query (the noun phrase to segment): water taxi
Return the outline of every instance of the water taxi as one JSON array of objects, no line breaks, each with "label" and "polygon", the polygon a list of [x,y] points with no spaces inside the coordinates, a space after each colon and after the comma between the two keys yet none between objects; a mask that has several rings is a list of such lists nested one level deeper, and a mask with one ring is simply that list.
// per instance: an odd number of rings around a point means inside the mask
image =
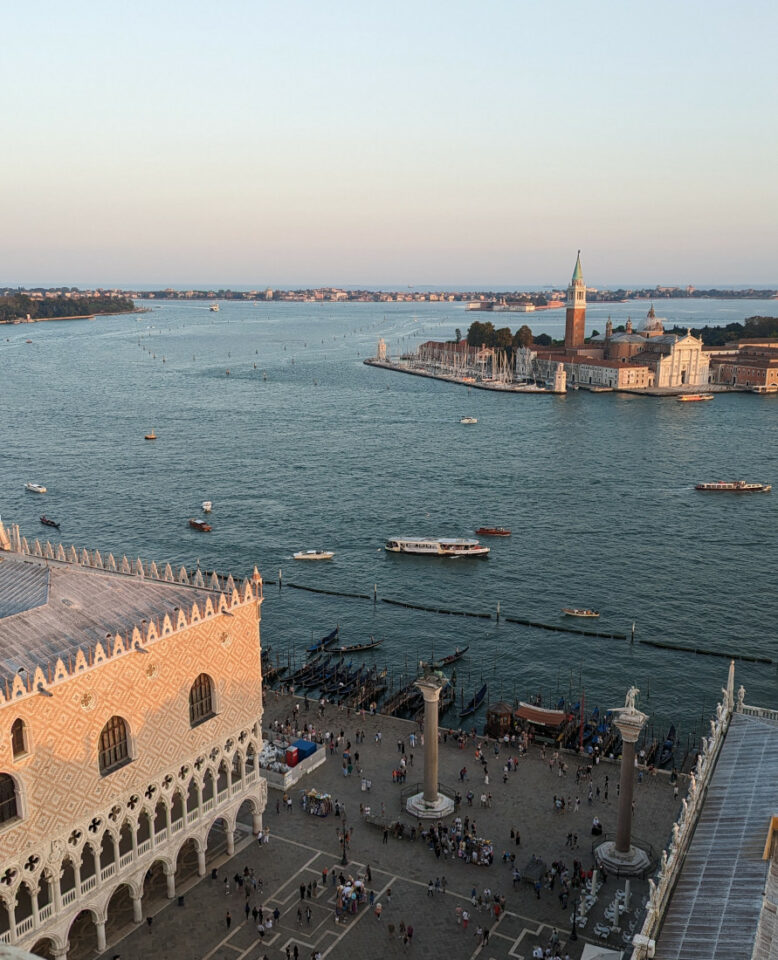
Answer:
[{"label": "water taxi", "polygon": [[479,536],[484,536],[505,537],[511,535],[511,531],[508,529],[500,527],[478,527],[475,532]]},{"label": "water taxi", "polygon": [[599,611],[587,608],[573,608],[563,607],[562,611],[564,615],[573,617],[590,618],[598,618],[600,615]]},{"label": "water taxi", "polygon": [[208,500],[204,500],[201,505],[202,510],[206,513],[210,513],[212,510],[212,501]]},{"label": "water taxi", "polygon": [[761,492],[766,493],[771,491],[771,484],[751,483],[740,481],[726,482],[724,481],[700,483],[695,486],[695,490],[702,491],[727,492]]},{"label": "water taxi", "polygon": [[147,440],[155,440],[157,439],[157,435],[155,433],[153,429],[152,430],[149,434],[144,435],[144,439]]},{"label": "water taxi", "polygon": [[25,483],[25,489],[30,492],[33,492],[39,494],[44,494],[47,492],[47,488],[42,485],[30,482]]},{"label": "water taxi", "polygon": [[299,551],[293,554],[293,558],[296,560],[331,560],[334,556],[334,551],[318,550],[308,550],[306,551]]},{"label": "water taxi", "polygon": [[200,532],[211,532],[212,528],[206,521],[190,518],[188,522],[190,527]]},{"label": "water taxi", "polygon": [[460,418],[460,424],[474,424],[478,423],[477,418],[469,416],[464,417]]},{"label": "water taxi", "polygon": [[470,557],[485,556],[490,552],[490,548],[480,544],[478,540],[453,538],[435,538],[405,539],[393,538],[386,542],[385,549],[390,552],[448,557]]},{"label": "water taxi", "polygon": [[209,308],[211,312],[219,312],[220,309],[218,303],[214,303]]},{"label": "water taxi", "polygon": [[676,398],[678,402],[699,402],[710,401],[714,399],[714,394],[687,394],[685,395],[681,395]]}]

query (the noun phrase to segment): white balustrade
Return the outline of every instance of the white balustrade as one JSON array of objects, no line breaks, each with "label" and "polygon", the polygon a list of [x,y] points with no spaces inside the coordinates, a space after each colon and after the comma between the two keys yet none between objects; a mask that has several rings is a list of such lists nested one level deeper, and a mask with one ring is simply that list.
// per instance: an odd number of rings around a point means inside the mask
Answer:
[{"label": "white balustrade", "polygon": [[168,833],[167,828],[165,828],[154,834],[155,845],[165,842],[168,838]]},{"label": "white balustrade", "polygon": [[124,869],[132,863],[133,857],[133,853],[131,849],[130,851],[124,854],[120,858],[120,868]]},{"label": "white balustrade", "polygon": [[198,809],[193,810],[188,812],[186,816],[186,820],[187,824],[193,823],[198,817]]},{"label": "white balustrade", "polygon": [[52,916],[53,910],[53,903],[49,903],[40,908],[39,913],[39,921],[42,922],[47,921]]},{"label": "white balustrade", "polygon": [[33,929],[34,923],[34,919],[32,915],[24,919],[16,924],[16,932],[17,938],[21,937]]},{"label": "white balustrade", "polygon": [[171,833],[174,835],[181,831],[184,826],[184,819],[183,817],[171,823]]},{"label": "white balustrade", "polygon": [[61,901],[63,907],[67,906],[74,902],[76,898],[77,892],[74,886],[73,888],[61,894]]},{"label": "white balustrade", "polygon": [[212,810],[215,804],[215,799],[216,798],[212,797],[203,801],[202,808],[204,813]]},{"label": "white balustrade", "polygon": [[114,875],[116,871],[116,863],[112,863],[101,869],[101,880],[104,881],[108,879]]},{"label": "white balustrade", "polygon": [[226,788],[219,792],[217,796],[217,802],[220,804],[227,800],[229,796],[229,790],[230,789]]},{"label": "white balustrade", "polygon": [[95,888],[97,883],[97,877],[98,876],[94,875],[82,881],[81,886],[81,891],[82,895],[86,894]]},{"label": "white balustrade", "polygon": [[253,771],[248,771],[246,777],[246,784],[252,784],[256,781],[257,777],[257,771],[255,770]]},{"label": "white balustrade", "polygon": [[10,943],[10,930],[0,932],[0,943]]},{"label": "white balustrade", "polygon": [[151,848],[152,844],[151,837],[141,843],[139,843],[137,848],[138,856],[141,856],[148,852]]}]

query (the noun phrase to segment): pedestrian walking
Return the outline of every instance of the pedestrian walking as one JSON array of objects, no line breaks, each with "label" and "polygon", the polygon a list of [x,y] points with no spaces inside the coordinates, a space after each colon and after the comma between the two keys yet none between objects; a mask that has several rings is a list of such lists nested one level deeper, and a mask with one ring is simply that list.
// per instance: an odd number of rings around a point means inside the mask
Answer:
[{"label": "pedestrian walking", "polygon": [[227,911],[225,921],[226,919],[226,928],[229,930],[231,926],[231,915],[230,911]]},{"label": "pedestrian walking", "polygon": [[463,930],[466,932],[470,917],[467,910],[462,910],[462,922]]},{"label": "pedestrian walking", "polygon": [[225,895],[229,895],[230,891],[230,887],[228,878],[225,878],[224,885],[225,883]]}]

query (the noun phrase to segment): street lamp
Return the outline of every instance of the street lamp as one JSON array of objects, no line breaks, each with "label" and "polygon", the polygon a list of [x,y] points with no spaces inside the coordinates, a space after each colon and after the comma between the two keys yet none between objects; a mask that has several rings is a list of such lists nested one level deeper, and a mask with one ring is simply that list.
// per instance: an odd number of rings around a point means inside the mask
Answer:
[{"label": "street lamp", "polygon": [[342,847],[341,865],[348,865],[347,849],[349,842],[349,834],[344,817],[341,828],[338,831],[338,837]]},{"label": "street lamp", "polygon": [[573,906],[573,913],[572,928],[570,938],[571,941],[577,941],[577,911],[579,903],[579,899],[576,900]]}]

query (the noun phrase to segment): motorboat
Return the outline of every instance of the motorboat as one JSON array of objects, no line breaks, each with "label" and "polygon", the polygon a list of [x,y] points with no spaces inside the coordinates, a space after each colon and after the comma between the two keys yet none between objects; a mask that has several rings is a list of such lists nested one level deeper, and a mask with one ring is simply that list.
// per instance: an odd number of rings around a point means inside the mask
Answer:
[{"label": "motorboat", "polygon": [[702,402],[714,400],[714,394],[684,394],[686,395],[681,395],[676,398],[678,402]]},{"label": "motorboat", "polygon": [[478,536],[506,537],[511,535],[511,531],[508,529],[500,527],[480,527],[475,531]]},{"label": "motorboat", "polygon": [[469,416],[464,417],[460,418],[460,424],[474,424],[478,423],[477,418]]},{"label": "motorboat", "polygon": [[562,611],[564,615],[573,617],[590,618],[598,618],[600,615],[599,611],[587,608],[575,608],[563,607]]},{"label": "motorboat", "polygon": [[188,522],[190,527],[200,532],[211,532],[212,528],[207,522],[193,518],[190,518]]},{"label": "motorboat", "polygon": [[210,513],[212,510],[212,501],[208,500],[204,500],[201,505],[202,510],[206,513]]},{"label": "motorboat", "polygon": [[218,303],[214,303],[209,308],[211,312],[219,312],[220,308]]},{"label": "motorboat", "polygon": [[145,441],[146,440],[155,440],[157,439],[157,435],[155,433],[153,429],[152,430],[152,431],[144,436]]},{"label": "motorboat", "polygon": [[42,485],[30,482],[25,483],[25,489],[30,492],[33,492],[39,494],[44,494],[47,492],[47,488]]},{"label": "motorboat", "polygon": [[41,524],[58,529],[60,528],[60,524],[42,514],[39,519],[40,519]]},{"label": "motorboat", "polygon": [[490,552],[490,548],[480,544],[478,540],[454,538],[445,538],[433,539],[429,538],[411,539],[392,538],[386,542],[385,549],[389,552],[446,557],[470,557],[485,556]]},{"label": "motorboat", "polygon": [[762,492],[766,493],[771,491],[771,485],[760,483],[749,483],[743,480],[730,482],[721,481],[700,483],[695,486],[695,490],[702,491],[725,492]]},{"label": "motorboat", "polygon": [[331,560],[334,556],[334,551],[318,550],[307,550],[305,551],[299,551],[293,554],[293,558],[296,560]]}]

